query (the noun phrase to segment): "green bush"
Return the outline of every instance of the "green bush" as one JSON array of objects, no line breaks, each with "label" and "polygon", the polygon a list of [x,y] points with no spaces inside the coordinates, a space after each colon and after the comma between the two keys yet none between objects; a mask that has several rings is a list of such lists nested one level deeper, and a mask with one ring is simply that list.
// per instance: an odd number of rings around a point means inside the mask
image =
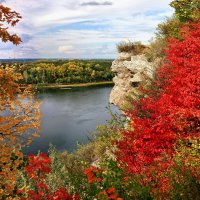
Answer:
[{"label": "green bush", "polygon": [[180,20],[181,21],[185,22],[189,21],[193,21],[200,18],[200,1],[198,0],[173,0],[170,4],[175,10],[176,17],[177,16]]}]

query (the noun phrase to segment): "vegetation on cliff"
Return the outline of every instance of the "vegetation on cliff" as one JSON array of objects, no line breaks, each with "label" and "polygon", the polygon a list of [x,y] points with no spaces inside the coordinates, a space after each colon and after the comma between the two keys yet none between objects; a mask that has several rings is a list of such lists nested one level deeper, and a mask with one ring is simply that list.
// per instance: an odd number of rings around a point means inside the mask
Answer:
[{"label": "vegetation on cliff", "polygon": [[118,44],[117,43],[117,47],[118,53],[126,52],[131,54],[134,55],[138,55],[143,53],[146,48],[147,47],[140,42],[135,42],[127,41],[129,42],[123,41],[121,42]]}]

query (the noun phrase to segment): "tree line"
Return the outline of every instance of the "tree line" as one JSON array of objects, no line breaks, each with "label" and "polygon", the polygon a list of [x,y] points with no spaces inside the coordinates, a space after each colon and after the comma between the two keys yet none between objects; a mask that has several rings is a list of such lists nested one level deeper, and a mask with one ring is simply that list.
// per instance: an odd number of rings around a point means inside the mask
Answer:
[{"label": "tree line", "polygon": [[55,60],[44,60],[42,61],[38,61],[22,63],[17,63],[13,65],[16,72],[21,74],[23,78],[20,82],[27,84],[56,84],[54,83],[62,84],[85,83],[92,82],[111,81],[113,77],[110,67],[111,67],[111,60]]}]

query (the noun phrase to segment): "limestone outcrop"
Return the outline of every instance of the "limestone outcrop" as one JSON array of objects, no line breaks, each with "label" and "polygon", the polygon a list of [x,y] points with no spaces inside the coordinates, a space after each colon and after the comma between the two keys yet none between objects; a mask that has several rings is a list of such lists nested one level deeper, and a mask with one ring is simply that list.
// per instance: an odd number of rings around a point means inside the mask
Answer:
[{"label": "limestone outcrop", "polygon": [[129,53],[121,52],[123,53],[119,53],[119,55],[117,59],[113,61],[111,68],[111,69],[115,76],[114,76],[113,80],[115,84],[114,87],[111,92],[110,97],[110,103],[116,104],[119,108],[123,109],[123,108],[126,103],[128,99],[126,98],[130,97],[133,98],[137,98],[140,93],[139,89],[138,89],[141,84],[143,85],[147,85],[151,83],[151,81],[154,77],[155,68],[158,66],[159,62],[159,60],[158,60],[154,62],[148,62],[145,56],[146,55],[133,55],[133,56]]}]

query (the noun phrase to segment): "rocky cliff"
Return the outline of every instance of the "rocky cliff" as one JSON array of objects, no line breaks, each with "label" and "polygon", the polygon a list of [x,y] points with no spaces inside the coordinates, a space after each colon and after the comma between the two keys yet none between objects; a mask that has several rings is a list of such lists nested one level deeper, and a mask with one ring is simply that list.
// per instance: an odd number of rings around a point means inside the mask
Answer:
[{"label": "rocky cliff", "polygon": [[151,81],[154,77],[154,72],[156,67],[158,66],[159,60],[157,60],[154,62],[148,62],[146,58],[143,54],[141,55],[131,55],[131,53],[127,53],[123,52],[118,54],[118,59],[114,60],[112,64],[111,69],[115,76],[114,76],[113,80],[115,84],[114,87],[111,92],[110,97],[110,103],[116,104],[119,108],[123,109],[126,103],[127,103],[128,97],[135,98],[137,98],[140,93],[139,88],[141,84],[145,86],[146,84],[146,86],[151,83]]}]

